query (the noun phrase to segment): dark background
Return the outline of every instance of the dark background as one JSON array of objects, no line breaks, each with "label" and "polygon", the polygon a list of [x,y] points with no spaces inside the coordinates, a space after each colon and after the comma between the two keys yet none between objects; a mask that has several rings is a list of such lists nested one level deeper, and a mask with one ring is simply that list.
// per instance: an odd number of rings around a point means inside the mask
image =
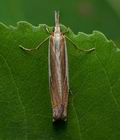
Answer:
[{"label": "dark background", "polygon": [[73,32],[77,33],[78,31],[83,32],[90,34],[94,30],[98,30],[104,33],[108,38],[114,40],[120,47],[120,0],[0,0],[0,21],[6,24],[7,25],[16,25],[16,22],[23,20],[27,21],[31,23],[36,26],[40,24],[46,24],[50,26],[54,26],[54,10],[58,10],[60,11],[61,19],[61,23],[69,27],[73,30]]}]

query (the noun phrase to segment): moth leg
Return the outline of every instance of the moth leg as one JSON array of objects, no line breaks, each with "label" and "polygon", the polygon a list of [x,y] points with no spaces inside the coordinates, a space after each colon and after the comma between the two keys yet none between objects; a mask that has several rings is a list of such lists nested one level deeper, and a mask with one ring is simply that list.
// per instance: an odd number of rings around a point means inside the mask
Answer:
[{"label": "moth leg", "polygon": [[67,29],[64,33],[63,31],[63,35],[64,35],[69,32],[69,31],[70,30],[68,26]]},{"label": "moth leg", "polygon": [[73,95],[73,93],[71,89],[69,87],[69,94],[72,95]]},{"label": "moth leg", "polygon": [[26,48],[21,45],[18,46],[23,50],[27,51],[31,51],[39,49],[42,45],[43,44],[50,38],[48,37],[44,39],[37,47],[33,48]]},{"label": "moth leg", "polygon": [[45,29],[48,34],[51,34],[51,32],[47,26],[45,26]]},{"label": "moth leg", "polygon": [[80,51],[87,52],[91,52],[95,50],[95,48],[86,49],[82,49],[77,46],[69,37],[65,36],[73,45],[74,47]]}]

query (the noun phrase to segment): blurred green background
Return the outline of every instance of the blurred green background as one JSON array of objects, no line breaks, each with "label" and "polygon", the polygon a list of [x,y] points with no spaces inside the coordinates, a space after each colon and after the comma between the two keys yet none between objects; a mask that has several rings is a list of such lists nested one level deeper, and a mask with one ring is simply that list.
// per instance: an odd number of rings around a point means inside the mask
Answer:
[{"label": "blurred green background", "polygon": [[76,33],[79,31],[87,33],[92,33],[93,30],[98,30],[104,33],[108,38],[114,40],[120,47],[120,0],[0,0],[0,21],[8,25],[16,25],[16,22],[23,20],[27,21],[33,24],[34,25],[42,24],[46,24],[50,26],[54,26],[54,10],[58,10],[60,11],[61,19],[61,23],[69,27]]}]

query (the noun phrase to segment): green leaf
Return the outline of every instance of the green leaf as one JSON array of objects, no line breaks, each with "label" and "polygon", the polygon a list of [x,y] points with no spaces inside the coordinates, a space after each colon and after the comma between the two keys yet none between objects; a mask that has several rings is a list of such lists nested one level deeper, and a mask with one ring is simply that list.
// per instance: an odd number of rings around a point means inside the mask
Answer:
[{"label": "green leaf", "polygon": [[[108,40],[102,33],[95,31],[89,35],[82,33],[78,33],[76,36],[71,30],[66,35],[77,45],[81,48],[86,49],[95,47],[97,49],[90,53],[80,52],[73,47],[71,43],[67,40],[69,63],[70,87],[73,94],[69,95],[68,116],[68,121],[65,123],[52,124],[52,115],[50,97],[48,86],[48,41],[38,50],[29,53],[24,51],[19,48],[19,45],[29,48],[35,47],[44,39],[49,36],[45,29],[45,25],[39,25],[39,27],[35,27],[28,23],[24,22],[19,22],[16,27],[10,26],[6,26],[1,23],[0,26],[0,139],[11,140],[86,140],[116,140],[120,139],[120,132],[119,134],[120,126],[120,50],[113,42]],[[62,30],[66,30],[66,27],[62,26]]]}]

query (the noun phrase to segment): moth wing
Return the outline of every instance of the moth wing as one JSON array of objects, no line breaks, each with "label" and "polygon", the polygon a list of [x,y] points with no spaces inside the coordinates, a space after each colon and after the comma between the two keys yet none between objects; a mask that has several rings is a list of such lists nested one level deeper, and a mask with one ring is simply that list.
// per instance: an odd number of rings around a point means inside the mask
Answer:
[{"label": "moth wing", "polygon": [[58,76],[57,71],[58,73],[58,68],[56,64],[56,55],[54,43],[53,39],[54,40],[52,36],[50,38],[49,44],[48,57],[49,61],[48,59],[49,65],[49,86],[51,97],[52,106],[53,112],[53,118],[60,118],[63,111],[63,107],[61,106],[62,104],[62,95],[59,94],[59,85]]},{"label": "moth wing", "polygon": [[61,43],[60,47],[61,45],[61,58],[60,56],[61,60],[61,64],[62,68],[61,66],[62,75],[61,73],[62,79],[62,92],[63,96],[62,94],[63,99],[62,97],[62,103],[64,107],[63,118],[66,118],[67,116],[67,108],[68,100],[69,86],[69,81],[68,66],[68,60],[67,49],[65,37],[63,36]]}]

